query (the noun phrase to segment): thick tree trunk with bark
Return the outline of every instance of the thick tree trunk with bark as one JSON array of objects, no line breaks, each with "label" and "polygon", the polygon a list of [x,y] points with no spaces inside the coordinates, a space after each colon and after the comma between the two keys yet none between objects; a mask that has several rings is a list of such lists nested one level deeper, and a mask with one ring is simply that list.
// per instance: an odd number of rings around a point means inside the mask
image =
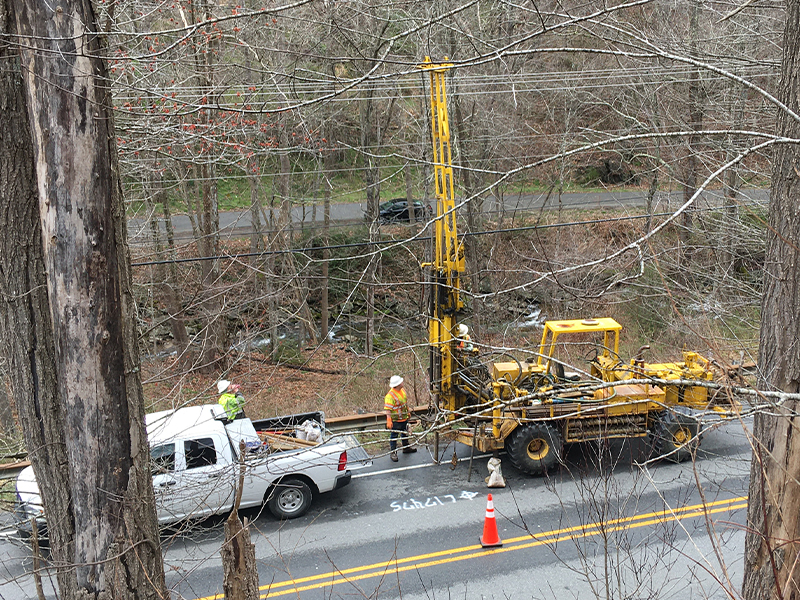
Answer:
[{"label": "thick tree trunk with bark", "polygon": [[165,598],[164,578],[146,438],[125,217],[118,172],[110,93],[102,43],[91,3],[78,1],[47,5],[29,0],[15,0],[16,28],[23,40],[22,63],[34,155],[50,311],[55,341],[55,364],[69,478],[70,505],[65,513],[50,515],[49,528],[74,530],[71,564],[79,598]]},{"label": "thick tree trunk with bark", "polygon": [[[754,451],[750,482],[743,593],[745,600],[800,599],[800,571],[798,547],[800,543],[800,435],[798,431],[800,402],[790,401],[770,411],[756,415],[754,427]],[[797,209],[797,199],[800,195],[800,148],[795,143],[776,146],[774,155],[770,212],[762,305],[759,357],[760,387],[797,393],[800,389],[800,320],[796,317],[800,312],[800,213]],[[787,7],[780,99],[797,115],[800,109],[800,0],[788,0]],[[782,112],[778,118],[778,134],[796,139],[800,138],[800,122]]]},{"label": "thick tree trunk with bark", "polygon": [[[32,142],[29,129],[19,59],[14,46],[5,46],[0,36],[0,61],[8,67],[0,70],[0,175],[0,226],[4,233],[0,238],[0,330],[1,350],[7,362],[11,386],[30,459],[39,478],[40,490],[47,513],[55,515],[68,515],[71,500],[68,467],[54,354],[55,345],[50,317],[40,224]],[[71,567],[74,532],[72,522],[66,518],[59,527],[53,527],[50,533],[52,558],[58,566],[57,580],[63,598],[74,598],[76,589]],[[2,0],[0,4],[0,34],[12,33],[10,4]]]},{"label": "thick tree trunk with bark", "polygon": [[0,434],[7,440],[14,441],[18,439],[19,433],[11,400],[7,392],[7,374],[3,368],[0,368]]},{"label": "thick tree trunk with bark", "polygon": [[[200,371],[207,373],[213,373],[221,369],[224,356],[227,335],[225,319],[220,316],[221,303],[220,296],[220,262],[216,259],[202,261],[203,285],[204,299],[202,303],[204,319],[201,365]],[[218,200],[215,169],[213,165],[204,164],[201,168],[202,183],[201,187],[203,211],[202,226],[202,242],[200,246],[205,257],[215,257],[220,255]]]}]

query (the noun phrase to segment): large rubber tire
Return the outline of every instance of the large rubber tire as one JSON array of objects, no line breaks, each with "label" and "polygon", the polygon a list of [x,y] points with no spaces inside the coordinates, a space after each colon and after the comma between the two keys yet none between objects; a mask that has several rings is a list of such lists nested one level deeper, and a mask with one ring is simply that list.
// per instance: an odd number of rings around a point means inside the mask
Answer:
[{"label": "large rubber tire", "polygon": [[691,459],[695,454],[700,445],[701,434],[699,421],[691,415],[664,409],[656,418],[653,430],[654,451],[657,455],[674,462],[681,462]]},{"label": "large rubber tire", "polygon": [[312,491],[304,481],[291,478],[282,480],[280,483],[276,484],[268,494],[267,505],[271,513],[276,517],[280,519],[293,519],[301,516],[305,514],[311,505],[313,497]]},{"label": "large rubber tire", "polygon": [[509,437],[506,447],[507,454],[512,464],[519,470],[534,475],[543,474],[561,462],[563,447],[562,437],[556,429],[544,423],[530,423],[516,428]]}]

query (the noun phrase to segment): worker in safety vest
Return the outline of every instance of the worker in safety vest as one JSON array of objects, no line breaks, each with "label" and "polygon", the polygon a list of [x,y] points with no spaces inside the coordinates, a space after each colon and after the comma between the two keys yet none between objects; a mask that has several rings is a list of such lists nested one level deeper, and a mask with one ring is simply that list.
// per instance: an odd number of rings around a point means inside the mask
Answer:
[{"label": "worker in safety vest", "polygon": [[397,462],[398,458],[396,450],[398,436],[400,437],[403,448],[403,453],[412,453],[418,450],[414,447],[409,445],[408,428],[409,412],[406,393],[403,387],[403,378],[395,374],[389,381],[390,389],[384,399],[384,411],[387,417],[386,428],[391,430],[390,439],[390,457],[393,462]]},{"label": "worker in safety vest", "polygon": [[245,417],[243,406],[245,401],[238,384],[234,384],[227,380],[220,380],[217,384],[217,388],[220,395],[218,402],[225,410],[228,420],[240,419]]},{"label": "worker in safety vest", "polygon": [[458,324],[456,331],[457,348],[460,350],[470,351],[474,349],[469,334],[469,328],[464,324]]}]

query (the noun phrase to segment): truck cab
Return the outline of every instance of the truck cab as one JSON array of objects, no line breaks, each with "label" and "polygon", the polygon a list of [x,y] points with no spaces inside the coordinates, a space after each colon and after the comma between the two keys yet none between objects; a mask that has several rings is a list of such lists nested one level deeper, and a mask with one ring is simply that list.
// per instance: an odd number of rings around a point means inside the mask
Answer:
[{"label": "truck cab", "polygon": [[232,433],[225,424],[225,414],[221,407],[207,406],[182,408],[178,411],[164,411],[147,415],[146,421],[151,450],[151,467],[160,523],[174,522],[189,517],[202,517],[229,510],[234,500],[239,438],[258,443],[258,437],[249,420],[241,419]]}]

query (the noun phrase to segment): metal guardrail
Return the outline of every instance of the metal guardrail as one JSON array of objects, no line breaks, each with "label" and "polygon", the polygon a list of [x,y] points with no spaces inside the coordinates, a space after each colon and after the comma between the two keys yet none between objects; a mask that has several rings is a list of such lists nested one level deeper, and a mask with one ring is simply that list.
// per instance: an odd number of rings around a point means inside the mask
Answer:
[{"label": "metal guardrail", "polygon": [[28,459],[14,463],[0,464],[0,480],[9,479],[15,479],[20,472],[26,467],[30,465]]},{"label": "metal guardrail", "polygon": [[[386,416],[384,413],[367,413],[363,414],[340,417],[325,418],[325,424],[326,428],[333,433],[352,432],[362,431],[370,429],[384,429]],[[417,417],[429,412],[429,406],[410,408],[411,417]]]}]

